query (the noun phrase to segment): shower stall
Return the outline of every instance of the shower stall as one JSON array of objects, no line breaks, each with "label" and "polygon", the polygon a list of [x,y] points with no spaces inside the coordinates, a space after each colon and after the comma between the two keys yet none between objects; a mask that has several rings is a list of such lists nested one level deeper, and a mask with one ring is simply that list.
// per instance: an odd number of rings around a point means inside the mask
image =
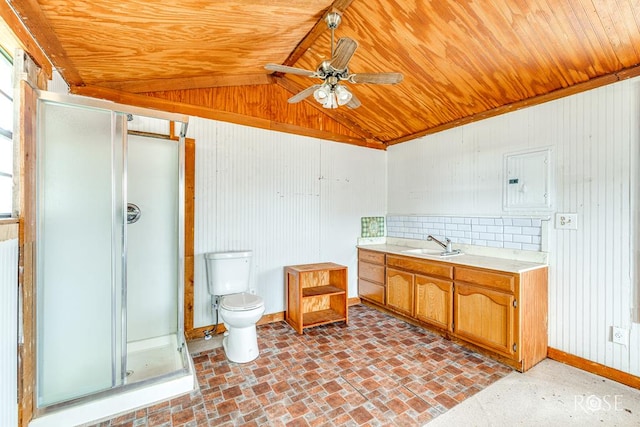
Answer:
[{"label": "shower stall", "polygon": [[[167,384],[178,380],[182,386],[170,385],[171,393],[184,393],[193,388],[192,371],[183,333],[184,247],[184,136],[188,119],[184,116],[122,106],[108,102],[42,92],[38,101],[37,168],[37,235],[36,394],[37,414],[34,423],[61,414],[64,420],[81,423],[130,409],[123,407],[107,408],[109,399],[127,393],[125,401],[140,406],[164,398]],[[181,137],[177,140],[153,135],[130,135],[128,124],[134,115],[182,123]],[[69,411],[88,405],[88,415],[75,415]],[[140,401],[134,398],[138,390],[148,397]]]}]

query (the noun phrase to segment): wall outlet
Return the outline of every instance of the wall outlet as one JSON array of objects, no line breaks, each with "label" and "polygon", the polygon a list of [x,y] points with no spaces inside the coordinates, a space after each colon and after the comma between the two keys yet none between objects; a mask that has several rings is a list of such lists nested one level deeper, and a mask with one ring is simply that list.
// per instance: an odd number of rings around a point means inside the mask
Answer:
[{"label": "wall outlet", "polygon": [[576,230],[578,228],[577,219],[577,213],[556,213],[555,222],[555,227],[558,229],[572,229]]},{"label": "wall outlet", "polygon": [[612,326],[612,342],[614,343],[621,344],[625,346],[628,346],[629,340],[629,330],[624,328]]}]

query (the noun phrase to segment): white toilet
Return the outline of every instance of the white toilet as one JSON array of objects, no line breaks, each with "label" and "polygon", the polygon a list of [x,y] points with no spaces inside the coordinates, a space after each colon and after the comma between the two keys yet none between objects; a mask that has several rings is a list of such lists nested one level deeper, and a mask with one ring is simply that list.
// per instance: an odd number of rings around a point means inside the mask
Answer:
[{"label": "white toilet", "polygon": [[224,350],[228,359],[233,362],[242,363],[250,362],[258,357],[259,353],[256,331],[256,323],[261,318],[265,311],[263,298],[249,292],[252,250],[206,253],[205,259],[209,294],[219,297],[218,308],[219,314],[228,332],[223,341]]}]

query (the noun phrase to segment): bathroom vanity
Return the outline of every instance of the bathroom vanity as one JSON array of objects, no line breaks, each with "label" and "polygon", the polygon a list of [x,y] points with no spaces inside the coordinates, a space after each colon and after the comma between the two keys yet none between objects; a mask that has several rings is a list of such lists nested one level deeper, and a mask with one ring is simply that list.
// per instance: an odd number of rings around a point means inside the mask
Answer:
[{"label": "bathroom vanity", "polygon": [[360,298],[366,303],[415,324],[429,328],[461,343],[472,347],[492,356],[522,372],[527,370],[546,357],[547,349],[547,291],[548,269],[546,264],[464,254],[451,257],[441,257],[435,252],[414,250],[400,246],[380,244],[358,246],[358,285]]}]

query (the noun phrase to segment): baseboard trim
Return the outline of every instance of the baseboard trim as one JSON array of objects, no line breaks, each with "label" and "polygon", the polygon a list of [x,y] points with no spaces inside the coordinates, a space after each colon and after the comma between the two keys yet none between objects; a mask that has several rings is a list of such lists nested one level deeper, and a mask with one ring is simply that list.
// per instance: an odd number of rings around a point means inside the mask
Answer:
[{"label": "baseboard trim", "polygon": [[612,380],[640,390],[640,377],[588,360],[548,346],[547,356],[551,359],[577,368]]},{"label": "baseboard trim", "polygon": [[[209,324],[208,326],[200,327],[185,332],[186,340],[191,340],[195,339],[204,338],[205,331],[213,330],[214,326]],[[285,312],[282,312],[271,313],[263,316],[257,323],[257,325],[260,325],[277,322],[284,321],[285,317]],[[359,297],[348,298],[348,306],[358,305],[362,302]],[[216,333],[220,333],[226,330],[223,324],[218,324],[216,329]]]}]

